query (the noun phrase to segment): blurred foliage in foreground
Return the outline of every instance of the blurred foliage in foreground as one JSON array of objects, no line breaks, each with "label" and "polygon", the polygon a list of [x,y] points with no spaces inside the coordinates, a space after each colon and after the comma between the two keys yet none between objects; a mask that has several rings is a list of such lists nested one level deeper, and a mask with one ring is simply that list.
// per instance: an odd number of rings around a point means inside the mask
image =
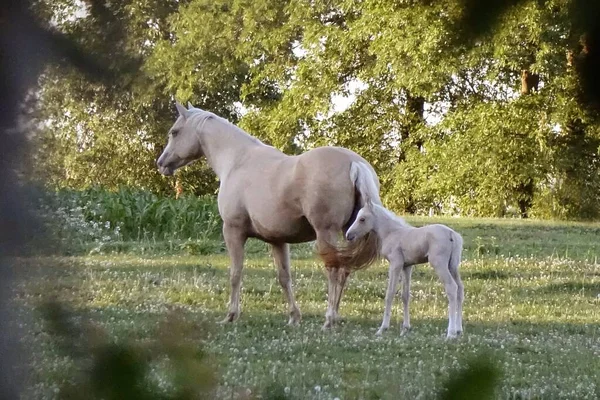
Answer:
[{"label": "blurred foliage in foreground", "polygon": [[218,377],[216,365],[198,344],[206,328],[185,322],[173,314],[156,329],[156,339],[148,343],[113,342],[100,328],[91,324],[76,323],[72,314],[58,303],[49,301],[42,309],[48,329],[60,350],[77,364],[78,374],[72,377],[59,388],[59,399],[96,399],[115,400],[119,399],[148,400],[169,399],[176,400],[213,399]]}]

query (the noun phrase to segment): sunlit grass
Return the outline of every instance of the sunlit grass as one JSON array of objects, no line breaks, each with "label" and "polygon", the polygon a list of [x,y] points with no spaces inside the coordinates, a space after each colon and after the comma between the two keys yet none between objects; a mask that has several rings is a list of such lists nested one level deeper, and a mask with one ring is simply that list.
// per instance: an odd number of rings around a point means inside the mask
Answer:
[{"label": "sunlit grass", "polygon": [[[418,266],[413,275],[411,315],[413,328],[409,335],[399,336],[400,306],[395,304],[392,329],[381,338],[373,336],[381,320],[388,268],[382,263],[352,276],[341,306],[342,323],[331,332],[321,332],[326,304],[326,280],[320,262],[308,256],[310,246],[296,247],[292,273],[297,299],[304,316],[300,328],[286,327],[287,310],[272,261],[260,244],[245,264],[241,320],[224,326],[216,323],[225,316],[229,290],[226,254],[204,256],[123,254],[33,258],[21,262],[29,272],[39,272],[21,290],[21,304],[31,309],[51,295],[72,307],[78,315],[88,316],[106,329],[115,340],[149,340],[156,325],[171,309],[180,309],[188,320],[208,322],[211,327],[205,347],[217,357],[220,376],[219,397],[236,399],[239,393],[259,394],[274,383],[283,387],[290,398],[313,399],[430,398],[440,389],[440,385],[472,357],[487,353],[502,370],[502,384],[498,391],[498,398],[597,398],[600,394],[600,267],[597,261],[597,226],[584,224],[508,223],[485,222],[485,230],[471,220],[449,219],[444,221],[465,235],[467,248],[461,270],[465,285],[465,336],[455,341],[446,341],[447,305],[442,286],[428,265]],[[55,398],[57,384],[68,377],[72,364],[56,351],[40,323],[36,321],[26,340],[35,350],[32,398]]]}]

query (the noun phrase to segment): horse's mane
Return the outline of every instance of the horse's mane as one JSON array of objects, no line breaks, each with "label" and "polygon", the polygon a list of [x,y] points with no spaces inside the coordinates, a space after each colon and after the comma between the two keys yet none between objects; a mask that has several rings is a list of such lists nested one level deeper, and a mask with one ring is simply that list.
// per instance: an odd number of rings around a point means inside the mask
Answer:
[{"label": "horse's mane", "polygon": [[246,132],[226,119],[219,116],[209,111],[202,110],[194,107],[192,115],[188,118],[193,119],[198,119],[198,121],[194,121],[195,123],[196,129],[202,129],[202,127],[209,119],[218,122],[221,128],[219,134],[226,134],[240,136],[254,143],[265,145],[260,140]]}]

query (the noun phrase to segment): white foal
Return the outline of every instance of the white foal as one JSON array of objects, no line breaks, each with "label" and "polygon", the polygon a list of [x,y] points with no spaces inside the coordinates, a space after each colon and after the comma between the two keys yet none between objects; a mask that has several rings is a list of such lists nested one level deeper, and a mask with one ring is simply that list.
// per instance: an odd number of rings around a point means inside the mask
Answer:
[{"label": "white foal", "polygon": [[447,338],[453,338],[462,333],[462,309],[464,294],[464,289],[458,270],[461,259],[463,243],[462,236],[445,225],[435,224],[418,228],[411,226],[398,216],[381,206],[367,201],[366,205],[360,209],[355,220],[346,233],[346,240],[351,241],[356,240],[373,231],[379,238],[381,245],[381,253],[389,262],[389,278],[385,301],[385,309],[382,323],[377,333],[379,335],[389,328],[392,305],[398,281],[402,272],[403,329],[408,330],[410,326],[409,303],[410,297],[410,279],[413,265],[429,262],[433,267],[440,279],[444,284],[449,303],[449,323],[447,331]]}]

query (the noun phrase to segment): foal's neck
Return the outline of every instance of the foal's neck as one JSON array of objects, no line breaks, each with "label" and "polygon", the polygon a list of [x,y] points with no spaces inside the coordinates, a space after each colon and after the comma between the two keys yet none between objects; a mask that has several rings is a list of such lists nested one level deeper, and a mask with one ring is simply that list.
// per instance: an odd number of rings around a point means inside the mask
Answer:
[{"label": "foal's neck", "polygon": [[398,231],[409,229],[411,228],[411,225],[409,224],[402,218],[393,213],[392,211],[388,210],[382,206],[374,205],[374,214],[376,217],[375,233],[379,236],[380,240],[383,240],[387,237],[392,233]]}]

